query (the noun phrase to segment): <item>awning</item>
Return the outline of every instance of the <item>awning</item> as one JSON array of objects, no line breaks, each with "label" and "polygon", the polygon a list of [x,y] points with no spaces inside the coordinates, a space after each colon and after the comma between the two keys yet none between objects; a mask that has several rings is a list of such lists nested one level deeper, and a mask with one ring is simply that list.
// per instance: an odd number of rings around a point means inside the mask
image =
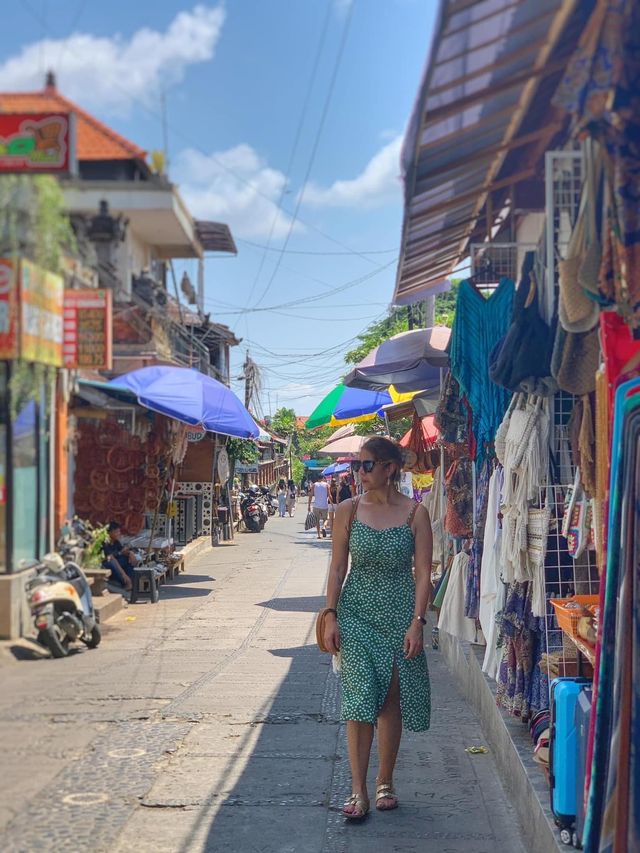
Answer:
[{"label": "awning", "polygon": [[233,254],[237,254],[237,248],[229,227],[227,224],[210,221],[200,220],[196,220],[195,223],[197,236],[205,252],[225,252]]},{"label": "awning", "polygon": [[[449,288],[448,277],[462,259],[490,194],[534,178],[545,148],[562,126],[548,102],[576,40],[566,36],[566,28],[573,15],[588,16],[593,0],[579,4],[574,0],[441,0],[431,51],[403,147],[402,162],[405,190],[405,207],[401,250],[393,302],[404,305]],[[537,115],[529,108],[539,96]],[[490,202],[487,210],[489,222],[494,221]]]}]

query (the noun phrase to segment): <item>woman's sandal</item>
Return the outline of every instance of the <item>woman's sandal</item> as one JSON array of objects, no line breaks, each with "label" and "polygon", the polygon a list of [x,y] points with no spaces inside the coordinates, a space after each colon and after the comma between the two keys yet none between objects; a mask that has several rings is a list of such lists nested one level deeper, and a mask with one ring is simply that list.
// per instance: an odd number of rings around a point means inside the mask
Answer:
[{"label": "woman's sandal", "polygon": [[[398,798],[396,794],[392,783],[379,783],[376,787],[376,809],[379,810],[384,811],[396,809],[399,805]],[[379,804],[384,799],[395,801],[393,805],[382,808]]]},{"label": "woman's sandal", "polygon": [[[358,821],[363,819],[368,814],[370,805],[369,801],[358,794],[354,794],[348,798],[344,804],[342,814],[346,819]],[[354,806],[360,810],[359,813],[348,812],[344,810],[350,806]]]}]

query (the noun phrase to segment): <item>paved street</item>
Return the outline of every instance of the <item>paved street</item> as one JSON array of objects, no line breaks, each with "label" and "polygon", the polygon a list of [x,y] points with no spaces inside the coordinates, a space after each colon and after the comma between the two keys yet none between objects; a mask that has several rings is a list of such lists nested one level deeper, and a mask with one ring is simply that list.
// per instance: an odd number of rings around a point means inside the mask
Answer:
[{"label": "paved street", "polygon": [[326,658],[314,646],[314,621],[325,582],[330,545],[303,531],[303,506],[294,519],[271,519],[263,535],[240,535],[234,544],[201,555],[191,574],[164,588],[159,605],[134,604],[107,624],[102,647],[59,661],[2,657],[0,709],[0,832],[2,853],[17,851],[225,851],[279,853],[434,851],[441,853],[523,853],[515,817],[489,755],[468,756],[464,748],[484,742],[476,717],[459,696],[438,653],[429,651],[434,701],[432,731],[404,737],[397,777],[401,808],[388,814],[374,812],[362,825],[346,825],[338,810],[350,790],[343,727],[339,722],[338,684]]}]

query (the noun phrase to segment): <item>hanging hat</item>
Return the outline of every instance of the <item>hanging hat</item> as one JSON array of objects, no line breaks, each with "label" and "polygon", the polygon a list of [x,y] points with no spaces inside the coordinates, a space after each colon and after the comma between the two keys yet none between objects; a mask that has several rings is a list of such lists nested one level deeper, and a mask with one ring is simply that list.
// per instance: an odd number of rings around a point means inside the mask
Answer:
[{"label": "hanging hat", "polygon": [[585,332],[591,330],[598,322],[599,310],[598,305],[587,296],[579,280],[579,276],[587,251],[585,230],[586,226],[586,199],[584,199],[567,247],[566,258],[558,261],[559,283],[559,317],[562,327],[568,332]]}]

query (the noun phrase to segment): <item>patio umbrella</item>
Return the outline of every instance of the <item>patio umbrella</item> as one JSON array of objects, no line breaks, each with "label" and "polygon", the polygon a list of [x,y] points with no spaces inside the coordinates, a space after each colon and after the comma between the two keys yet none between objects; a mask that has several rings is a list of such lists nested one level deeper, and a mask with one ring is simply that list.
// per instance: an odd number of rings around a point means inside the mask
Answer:
[{"label": "patio umbrella", "polygon": [[231,390],[216,380],[196,370],[171,366],[155,365],[136,370],[111,380],[105,387],[129,390],[136,395],[140,405],[162,414],[193,426],[200,425],[209,431],[245,439],[258,437],[260,429],[247,410]]},{"label": "patio umbrella", "polygon": [[333,390],[329,392],[312,413],[305,424],[305,429],[314,429],[324,425],[337,426],[348,423],[363,421],[375,418],[382,406],[393,402],[392,396],[384,388],[380,391],[375,391],[347,388],[343,384],[339,384]]},{"label": "patio umbrella", "polygon": [[349,463],[335,463],[325,468],[322,472],[323,476],[330,476],[348,471],[351,467]]},{"label": "patio umbrella", "polygon": [[317,452],[324,455],[338,458],[343,457],[356,458],[364,442],[372,436],[363,436],[353,435],[330,442]]},{"label": "patio umbrella", "polygon": [[399,334],[384,342],[374,349],[348,374],[344,381],[348,387],[375,390],[385,389],[392,384],[398,392],[430,390],[440,383],[440,370],[448,365],[448,356],[446,350],[450,336],[450,328],[439,326],[430,328],[413,330]]}]

